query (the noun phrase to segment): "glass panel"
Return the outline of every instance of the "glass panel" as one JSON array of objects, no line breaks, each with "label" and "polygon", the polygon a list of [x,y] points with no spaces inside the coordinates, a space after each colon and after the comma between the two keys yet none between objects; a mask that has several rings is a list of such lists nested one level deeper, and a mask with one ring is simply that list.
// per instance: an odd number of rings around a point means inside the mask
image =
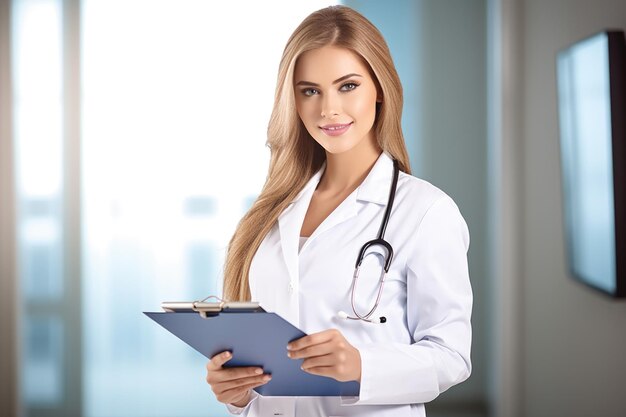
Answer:
[{"label": "glass panel", "polygon": [[63,293],[61,242],[62,129],[61,61],[62,57],[60,2],[52,0],[22,0],[14,3],[14,98],[17,186],[19,207],[18,212],[20,245],[19,250],[24,296],[28,299],[59,299]]},{"label": "glass panel", "polygon": [[61,71],[62,67],[62,29],[60,0],[20,0],[14,2],[13,17],[14,112],[15,116],[14,124],[16,141],[18,189],[23,198],[38,198],[37,202],[27,202],[25,208],[31,211],[34,206],[39,208],[35,212],[49,214],[54,211],[55,205],[49,199],[53,199],[60,194],[62,181],[62,89]]},{"label": "glass panel", "polygon": [[[206,359],[142,315],[142,311],[156,311],[164,300],[196,300],[217,293],[225,249],[240,218],[261,189],[270,157],[265,144],[279,60],[290,33],[307,14],[330,3],[326,1],[281,2],[237,2],[117,0],[84,0],[82,11],[82,46],[83,210],[84,319],[84,369],[85,415],[90,417],[143,416],[227,416],[225,407],[217,402],[204,379]],[[267,30],[267,21],[272,20],[272,31]]]},{"label": "glass panel", "polygon": [[18,204],[17,217],[18,251],[22,313],[20,323],[23,352],[20,367],[22,400],[28,414],[31,407],[44,407],[51,409],[61,406],[64,398],[63,337],[63,323],[59,310],[64,292],[63,278],[62,193],[62,142],[63,138],[62,115],[62,9],[60,0],[15,0],[12,9],[13,96],[17,200]]},{"label": "glass panel", "polygon": [[22,293],[27,300],[42,300],[59,299],[62,293],[61,258],[62,254],[58,228],[58,219],[32,220],[32,219],[22,221],[24,231],[21,258],[21,269]]},{"label": "glass panel", "polygon": [[62,354],[63,350],[62,323],[59,319],[48,317],[29,317],[25,319],[23,330],[24,359],[23,364],[23,395],[28,406],[45,406],[58,405],[63,395],[63,373]]}]

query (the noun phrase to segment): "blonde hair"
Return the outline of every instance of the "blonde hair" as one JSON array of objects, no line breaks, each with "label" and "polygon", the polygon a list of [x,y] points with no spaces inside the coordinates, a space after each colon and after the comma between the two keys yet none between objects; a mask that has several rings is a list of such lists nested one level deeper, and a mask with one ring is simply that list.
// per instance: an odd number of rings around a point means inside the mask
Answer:
[{"label": "blonde hair", "polygon": [[275,224],[280,214],[296,196],[308,181],[322,166],[325,160],[325,151],[309,134],[297,114],[293,89],[294,70],[298,57],[304,52],[330,45],[346,48],[356,53],[368,64],[373,79],[382,95],[382,103],[377,103],[377,113],[374,125],[378,146],[398,161],[401,170],[410,174],[410,167],[401,127],[401,117],[403,101],[402,87],[384,38],[374,25],[359,13],[346,6],[331,6],[312,13],[297,27],[286,44],[280,63],[273,109],[268,127],[268,144],[271,154],[268,176],[259,197],[242,219],[229,244],[224,270],[223,298],[232,301],[249,301],[251,297],[249,285],[249,271],[252,260],[262,241]]}]

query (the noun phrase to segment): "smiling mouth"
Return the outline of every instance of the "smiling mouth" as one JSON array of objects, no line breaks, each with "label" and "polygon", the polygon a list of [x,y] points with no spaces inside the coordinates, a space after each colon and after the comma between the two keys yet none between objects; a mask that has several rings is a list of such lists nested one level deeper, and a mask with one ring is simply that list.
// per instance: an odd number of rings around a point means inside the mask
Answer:
[{"label": "smiling mouth", "polygon": [[347,127],[353,123],[354,122],[349,122],[351,123],[341,124],[331,124],[323,126],[320,126],[321,129],[330,131],[334,131],[341,130]]},{"label": "smiling mouth", "polygon": [[350,128],[353,123],[354,122],[349,122],[351,123],[343,124],[332,124],[326,125],[320,128],[325,135],[329,136],[338,136],[343,134],[350,129]]}]

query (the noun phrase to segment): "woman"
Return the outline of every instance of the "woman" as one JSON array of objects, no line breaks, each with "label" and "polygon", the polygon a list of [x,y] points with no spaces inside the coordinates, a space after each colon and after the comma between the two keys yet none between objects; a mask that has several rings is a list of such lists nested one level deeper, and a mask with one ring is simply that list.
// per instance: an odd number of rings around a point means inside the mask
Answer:
[{"label": "woman", "polygon": [[[345,381],[359,381],[360,391],[358,397],[263,397],[252,390],[272,379],[259,367],[222,368],[230,358],[228,351],[214,356],[207,365],[207,380],[219,401],[224,402],[231,413],[252,416],[425,416],[424,404],[470,375],[471,316],[472,298],[466,256],[470,238],[466,224],[453,200],[433,185],[410,175],[409,162],[401,129],[402,88],[384,39],[376,28],[360,14],[345,6],[332,6],[310,14],[289,38],[280,63],[274,107],[268,130],[271,159],[267,181],[257,201],[241,221],[229,245],[224,278],[224,299],[259,301],[266,310],[275,312],[309,335],[289,344],[284,353],[294,360],[301,360],[304,371]],[[393,258],[379,299],[379,279],[388,250],[376,245],[366,251],[352,302],[354,262],[362,246],[378,235],[395,174],[394,159],[399,170],[395,197],[384,237],[393,248]]]}]

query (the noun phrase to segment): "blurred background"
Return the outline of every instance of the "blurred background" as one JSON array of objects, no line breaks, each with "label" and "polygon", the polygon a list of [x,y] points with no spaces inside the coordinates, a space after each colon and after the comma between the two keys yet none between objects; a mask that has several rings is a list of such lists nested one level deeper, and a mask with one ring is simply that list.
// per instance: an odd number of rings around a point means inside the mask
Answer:
[{"label": "blurred background", "polygon": [[[165,299],[198,299],[218,292],[226,246],[239,220],[261,190],[270,159],[265,143],[280,56],[290,33],[310,12],[337,2],[321,1],[85,0],[0,0],[0,415],[114,417],[227,416],[226,408],[216,401],[204,379],[206,359],[143,316],[141,311],[156,311]],[[442,188],[458,203],[471,231],[470,274],[474,291],[472,377],[426,406],[429,417],[498,416],[506,417],[573,416],[626,416],[626,304],[587,289],[567,275],[560,178],[555,53],[575,41],[606,28],[626,29],[626,2],[607,0],[359,0],[342,2],[364,14],[380,29],[388,43],[404,87],[403,126],[414,174]]]}]

